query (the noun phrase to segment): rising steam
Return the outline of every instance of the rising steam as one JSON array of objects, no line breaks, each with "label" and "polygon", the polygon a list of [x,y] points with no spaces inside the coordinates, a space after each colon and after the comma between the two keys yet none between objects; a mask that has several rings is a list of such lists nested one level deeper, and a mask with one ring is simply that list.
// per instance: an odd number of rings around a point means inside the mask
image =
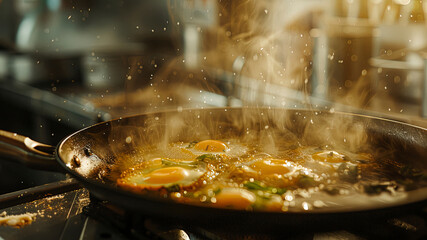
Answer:
[{"label": "rising steam", "polygon": [[[211,106],[233,106],[229,99],[238,98],[242,106],[271,107],[295,107],[286,100],[295,97],[286,92],[281,92],[276,86],[305,94],[300,100],[307,109],[312,107],[307,97],[312,90],[310,81],[313,68],[313,55],[314,41],[310,31],[317,26],[322,14],[322,7],[315,1],[298,2],[294,1],[247,0],[243,1],[218,1],[216,6],[218,14],[216,22],[209,26],[199,26],[195,23],[186,22],[179,13],[182,9],[182,3],[178,1],[170,1],[171,18],[176,32],[183,32],[187,24],[196,24],[196,28],[200,38],[197,67],[187,64],[186,54],[181,54],[159,69],[145,88],[134,90],[125,96],[111,100],[126,105],[140,105],[144,112],[154,112],[167,109],[180,110],[187,108],[201,109]],[[238,119],[227,121],[237,125],[245,126],[257,123],[266,128],[261,131],[253,130],[254,134],[244,135],[246,139],[262,143],[272,151],[279,146],[277,140],[284,137],[297,142],[302,139],[308,143],[328,142],[330,147],[344,148],[356,152],[366,141],[367,137],[362,123],[355,124],[348,116],[340,116],[324,118],[300,119],[305,126],[299,126],[297,132],[277,132],[277,125],[284,129],[286,124],[294,124],[294,116],[288,116],[285,111],[270,113],[267,119],[261,115],[262,109],[252,110],[244,109]],[[183,132],[198,132],[197,138],[219,136],[209,131],[225,131],[211,126],[217,124],[213,119],[207,119],[201,124],[189,123],[178,114],[163,124],[164,132],[152,134],[156,143],[163,147],[172,140],[182,141],[189,138],[183,136]],[[354,104],[360,101],[365,103],[370,94],[364,93],[366,80],[353,83],[353,90],[343,97]],[[128,76],[133,81],[146,81],[140,77],[142,59],[134,59],[129,62],[130,66]],[[270,96],[268,87],[278,91],[275,96]],[[214,93],[225,98],[211,98],[208,93]],[[141,139],[141,133],[136,133],[132,139]],[[159,122],[153,121],[155,129]],[[141,142],[153,142],[147,139]],[[122,139],[129,137],[123,134]],[[150,137],[145,134],[143,139]],[[180,48],[179,52],[186,51]],[[177,46],[183,43],[177,42]]]}]

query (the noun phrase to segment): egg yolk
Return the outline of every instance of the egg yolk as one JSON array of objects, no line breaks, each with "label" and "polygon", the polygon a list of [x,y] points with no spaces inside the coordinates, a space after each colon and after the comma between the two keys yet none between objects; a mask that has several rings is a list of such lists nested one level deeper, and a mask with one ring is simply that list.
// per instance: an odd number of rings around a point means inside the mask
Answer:
[{"label": "egg yolk", "polygon": [[144,183],[153,184],[166,184],[176,182],[184,179],[184,178],[189,176],[189,172],[185,169],[180,167],[168,167],[166,168],[161,168],[153,171],[149,173],[144,176]]},{"label": "egg yolk", "polygon": [[215,206],[222,207],[227,207],[237,209],[247,209],[250,205],[254,203],[256,199],[256,197],[253,193],[246,190],[240,189],[223,189],[220,193],[215,196],[216,202],[215,201]]},{"label": "egg yolk", "polygon": [[216,140],[205,140],[200,142],[199,142],[193,147],[196,149],[201,151],[214,152],[224,152],[228,150],[228,147],[224,142]]},{"label": "egg yolk", "polygon": [[261,175],[271,175],[275,174],[282,175],[287,173],[290,172],[289,168],[285,165],[288,163],[284,160],[278,159],[268,159],[270,160],[266,160],[258,161],[250,166]]},{"label": "egg yolk", "polygon": [[334,151],[326,151],[322,152],[319,152],[312,155],[312,157],[314,160],[326,162],[333,163],[337,163],[344,162],[344,155],[338,153]]}]

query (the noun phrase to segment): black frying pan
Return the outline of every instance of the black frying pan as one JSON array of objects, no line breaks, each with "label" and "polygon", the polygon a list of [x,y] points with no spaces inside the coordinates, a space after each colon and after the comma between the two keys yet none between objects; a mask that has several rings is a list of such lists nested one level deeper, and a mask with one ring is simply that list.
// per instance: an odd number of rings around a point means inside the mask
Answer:
[{"label": "black frying pan", "polygon": [[413,207],[424,204],[427,199],[427,187],[408,192],[407,197],[391,202],[368,203],[359,205],[300,212],[253,212],[188,205],[153,196],[141,195],[118,188],[114,183],[120,171],[132,164],[121,157],[147,147],[158,146],[165,146],[168,142],[210,139],[239,138],[244,142],[256,141],[266,145],[273,144],[281,139],[306,145],[325,146],[354,151],[369,151],[378,157],[417,168],[427,170],[427,129],[389,120],[359,115],[302,110],[246,108],[221,108],[217,109],[188,110],[154,113],[124,118],[101,123],[81,130],[69,136],[60,142],[56,148],[35,142],[25,137],[1,131],[1,152],[39,167],[46,169],[65,170],[89,189],[90,193],[102,200],[106,200],[130,210],[165,220],[170,220],[231,230],[291,231],[296,229],[321,228],[332,226],[346,225],[365,218],[386,217],[409,210]]}]

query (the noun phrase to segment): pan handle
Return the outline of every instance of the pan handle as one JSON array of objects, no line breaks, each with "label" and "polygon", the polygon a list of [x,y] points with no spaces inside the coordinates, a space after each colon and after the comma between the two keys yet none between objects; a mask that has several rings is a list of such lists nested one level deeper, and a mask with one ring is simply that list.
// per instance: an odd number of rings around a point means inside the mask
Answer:
[{"label": "pan handle", "polygon": [[57,162],[55,158],[55,147],[47,144],[40,143],[29,138],[18,134],[2,130],[0,130],[0,155],[4,156],[9,160],[16,162],[20,162],[31,168],[41,170],[54,171],[58,172],[63,170]]}]

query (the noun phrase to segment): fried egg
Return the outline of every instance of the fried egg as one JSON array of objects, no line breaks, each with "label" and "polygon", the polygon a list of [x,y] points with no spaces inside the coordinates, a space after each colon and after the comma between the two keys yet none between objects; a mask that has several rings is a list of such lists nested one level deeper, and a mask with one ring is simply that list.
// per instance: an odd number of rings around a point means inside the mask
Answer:
[{"label": "fried egg", "polygon": [[[207,154],[211,154],[220,155],[224,158],[234,158],[239,157],[247,153],[248,149],[247,147],[243,145],[236,142],[230,142],[226,143],[222,141],[216,140],[204,140],[199,142],[185,143],[176,143],[171,146],[171,149],[167,150],[169,151],[168,155],[171,156],[183,159],[195,158],[201,155]],[[175,155],[169,155],[173,153]]]},{"label": "fried egg", "polygon": [[187,204],[203,205],[212,207],[259,211],[292,211],[302,206],[302,210],[309,210],[310,198],[332,198],[336,195],[346,197],[364,190],[359,187],[360,180],[367,181],[363,174],[369,175],[372,171],[381,173],[380,169],[374,169],[367,173],[366,168],[372,169],[373,156],[366,153],[351,153],[342,149],[336,150],[321,150],[316,146],[300,146],[296,148],[288,149],[281,148],[270,152],[255,143],[241,143],[239,139],[215,140],[208,139],[197,142],[176,142],[150,149],[139,155],[134,157],[139,164],[124,171],[117,181],[117,185],[131,191],[143,194],[158,194],[162,197],[168,197],[174,201]]},{"label": "fried egg", "polygon": [[297,183],[300,175],[313,176],[313,174],[311,170],[300,165],[290,160],[273,157],[267,154],[260,154],[253,157],[249,161],[239,164],[230,174],[229,178],[238,183],[244,183],[247,181],[257,180],[262,182],[268,186],[274,186],[279,188],[283,188],[295,186]]},{"label": "fried egg", "polygon": [[255,207],[258,209],[268,211],[279,211],[283,208],[283,204],[284,202],[281,196],[277,195],[272,195],[268,197],[270,198],[258,198]]},{"label": "fried egg", "polygon": [[225,152],[229,151],[229,147],[224,142],[216,140],[206,140],[196,143],[194,147],[196,150],[210,152]]},{"label": "fried egg", "polygon": [[227,208],[240,209],[248,209],[256,200],[256,195],[253,193],[247,190],[238,188],[223,188],[219,193],[215,195],[215,197],[211,199],[211,202],[217,207]]},{"label": "fried egg", "polygon": [[316,172],[320,174],[322,173],[327,174],[334,174],[339,167],[342,163],[347,162],[344,155],[335,151],[327,150],[322,151],[313,153],[306,153],[307,155],[307,159],[303,165],[306,167],[311,169]]},{"label": "fried egg", "polygon": [[267,177],[277,177],[281,176],[290,175],[296,171],[298,167],[294,162],[284,159],[277,158],[273,157],[268,154],[258,154],[260,155],[253,156],[251,160],[245,162],[240,166],[243,171],[247,173],[252,173],[258,176]]},{"label": "fried egg", "polygon": [[288,173],[293,169],[292,163],[282,159],[269,158],[267,159],[258,160],[250,165],[250,168],[257,172],[258,174],[267,176],[272,175],[284,175]]},{"label": "fried egg", "polygon": [[345,156],[335,151],[321,151],[323,152],[318,152],[313,154],[312,157],[315,160],[323,162],[334,163],[341,163],[345,161]]},{"label": "fried egg", "polygon": [[161,188],[167,188],[176,185],[180,188],[187,188],[198,183],[200,178],[207,172],[205,163],[185,161],[181,161],[173,159],[165,159],[155,158],[143,164],[128,171],[124,172],[117,182],[118,186],[133,188],[140,190],[144,189],[153,190],[157,190]]}]

